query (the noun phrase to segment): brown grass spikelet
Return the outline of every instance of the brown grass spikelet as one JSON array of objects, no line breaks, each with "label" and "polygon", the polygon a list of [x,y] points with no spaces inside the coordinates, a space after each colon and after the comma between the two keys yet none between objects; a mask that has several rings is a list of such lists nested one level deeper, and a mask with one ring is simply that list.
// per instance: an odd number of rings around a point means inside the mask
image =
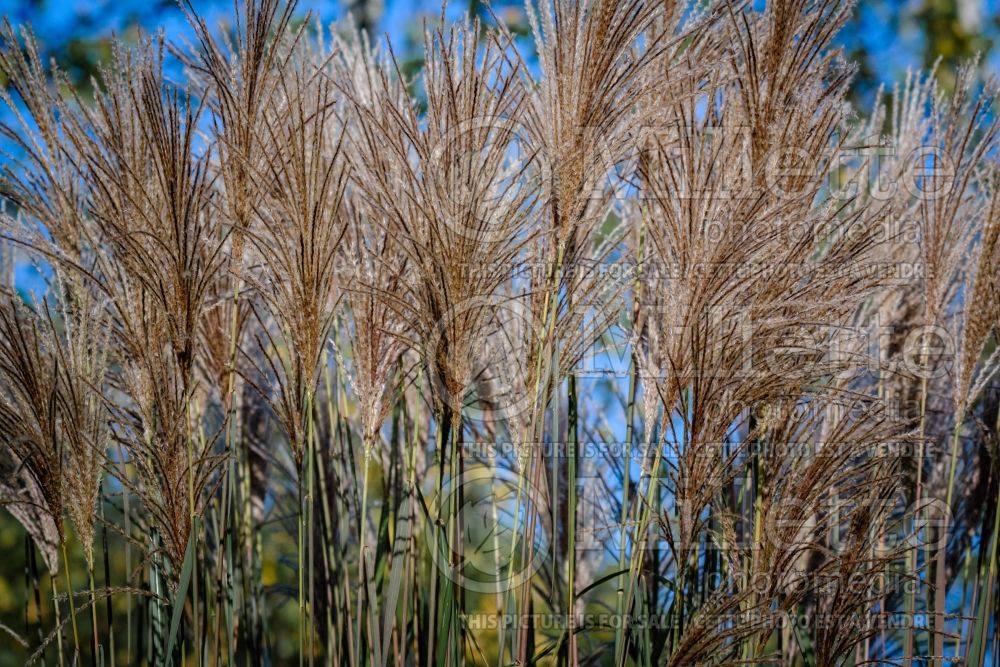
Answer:
[{"label": "brown grass spikelet", "polygon": [[420,81],[427,94],[427,120],[422,121],[412,103],[402,98],[392,72],[382,67],[361,80],[345,66],[341,80],[359,122],[349,125],[352,143],[353,191],[365,199],[377,224],[385,225],[385,234],[409,255],[409,296],[394,303],[416,338],[410,342],[420,350],[438,390],[436,398],[446,410],[459,411],[470,384],[472,349],[475,333],[488,316],[498,289],[510,274],[524,240],[534,190],[524,182],[523,166],[508,174],[503,163],[509,147],[516,143],[525,100],[517,75],[518,66],[507,57],[500,37],[488,32],[481,36],[477,24],[462,24],[447,31],[427,29],[425,40],[426,70]]},{"label": "brown grass spikelet", "polygon": [[[254,178],[261,183],[260,200],[253,205],[258,227],[247,236],[260,271],[249,271],[246,280],[267,307],[267,314],[258,313],[257,320],[267,334],[267,343],[260,346],[267,356],[269,371],[277,377],[278,398],[274,408],[288,432],[296,462],[300,462],[305,451],[307,394],[316,392],[321,357],[341,294],[337,271],[338,254],[348,225],[343,202],[347,179],[343,148],[344,129],[334,103],[335,91],[329,72],[329,56],[304,41],[295,43],[288,70],[272,96],[258,127],[265,157]],[[275,333],[268,333],[266,319],[274,320]]]},{"label": "brown grass spikelet", "polygon": [[61,542],[64,534],[63,442],[59,435],[58,363],[46,333],[46,322],[21,301],[19,296],[6,293],[0,312],[0,374],[3,384],[3,401],[0,405],[4,446],[7,455],[28,473],[40,492],[45,509],[54,523]]}]

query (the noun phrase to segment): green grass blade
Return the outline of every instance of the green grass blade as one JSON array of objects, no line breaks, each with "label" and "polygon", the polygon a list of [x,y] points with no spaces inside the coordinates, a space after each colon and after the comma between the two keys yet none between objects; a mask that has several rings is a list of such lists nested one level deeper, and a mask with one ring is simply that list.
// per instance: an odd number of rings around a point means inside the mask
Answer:
[{"label": "green grass blade", "polygon": [[173,653],[180,627],[184,602],[191,579],[195,557],[195,547],[198,531],[198,520],[195,519],[188,542],[183,563],[178,587],[173,599],[171,619],[165,654],[171,662]]}]

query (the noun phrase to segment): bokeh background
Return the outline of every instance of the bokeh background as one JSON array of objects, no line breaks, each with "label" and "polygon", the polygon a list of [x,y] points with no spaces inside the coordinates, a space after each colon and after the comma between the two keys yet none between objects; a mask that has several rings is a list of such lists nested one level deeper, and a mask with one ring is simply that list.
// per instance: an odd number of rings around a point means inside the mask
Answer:
[{"label": "bokeh background", "polygon": [[[904,77],[908,68],[929,67],[940,57],[942,78],[947,83],[959,63],[981,53],[981,67],[997,72],[1000,54],[995,47],[1000,34],[1000,0],[859,0],[852,21],[839,38],[849,58],[860,64],[855,90],[859,102],[869,102],[880,84],[889,86]],[[37,32],[47,52],[84,85],[109,52],[108,40],[114,33],[126,40],[133,39],[139,30],[155,31],[161,27],[170,38],[181,39],[190,34],[177,0],[0,0],[0,13],[15,23],[29,22]],[[412,57],[421,34],[422,20],[435,18],[441,12],[442,0],[299,0],[298,5],[300,15],[312,14],[325,24],[349,13],[374,35],[391,39],[397,52]],[[186,0],[212,23],[223,21],[232,13],[233,0]],[[521,1],[493,0],[492,9],[513,27],[527,32]],[[467,12],[487,17],[487,4],[478,0],[445,1],[449,17]]]},{"label": "bokeh background", "polygon": [[[978,54],[984,76],[1000,71],[1000,0],[862,0],[855,9],[854,18],[838,39],[848,58],[859,65],[853,91],[854,102],[862,116],[882,85],[891,93],[893,84],[905,78],[908,69],[929,68],[940,59],[938,75],[945,88],[951,86],[957,66]],[[173,0],[0,0],[0,12],[14,24],[31,23],[47,56],[68,72],[81,90],[87,90],[102,61],[109,57],[112,36],[133,42],[142,31],[163,30],[169,40],[183,41],[191,35],[180,6]],[[395,52],[408,72],[420,69],[419,46],[424,20],[434,20],[442,10],[441,0],[353,0],[349,2],[302,0],[297,4],[302,21],[310,15],[324,24],[349,16],[379,39],[390,39]],[[289,532],[277,526],[264,542],[263,582],[268,591],[270,633],[276,643],[273,655],[278,662],[295,649],[292,629],[298,620],[294,589],[294,546],[289,539]],[[25,597],[32,589],[24,530],[0,508],[0,622],[18,632],[37,627],[33,619],[25,618]],[[531,50],[522,3],[496,0],[491,9],[518,33],[525,35],[524,48],[528,54]],[[233,0],[191,0],[192,6],[212,24],[220,24],[220,31],[233,11]],[[25,651],[0,631],[0,667],[23,665]],[[486,4],[473,0],[447,3],[444,8],[451,19],[468,12],[488,18]],[[125,567],[120,541],[114,533],[108,535],[114,579],[120,580]],[[19,285],[30,286],[32,268],[24,266],[18,276]],[[79,580],[75,586],[81,590],[87,583]],[[81,557],[81,563],[71,571],[83,572]]]}]

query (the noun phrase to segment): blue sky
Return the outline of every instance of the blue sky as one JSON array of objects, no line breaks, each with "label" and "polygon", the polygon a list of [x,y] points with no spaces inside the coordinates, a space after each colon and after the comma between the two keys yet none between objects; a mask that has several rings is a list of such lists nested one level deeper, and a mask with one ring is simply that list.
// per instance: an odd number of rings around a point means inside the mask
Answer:
[{"label": "blue sky", "polygon": [[[56,49],[74,36],[92,37],[109,34],[113,30],[122,31],[137,21],[149,30],[162,25],[170,36],[187,32],[183,17],[175,0],[0,0],[0,12],[16,23],[30,21],[49,48]],[[859,2],[858,20],[841,35],[840,41],[847,47],[863,45],[871,55],[877,78],[887,83],[900,78],[908,67],[920,67],[926,46],[924,36],[912,18],[922,7],[942,0],[880,0]],[[420,26],[420,17],[438,12],[441,2],[420,0],[375,0],[375,7],[381,6],[378,33],[388,33],[399,46]],[[992,20],[1000,9],[1000,0],[956,0],[965,28],[981,29],[991,36],[997,35],[996,25]],[[326,22],[344,14],[346,2],[335,0],[301,0],[299,10],[314,12]],[[197,9],[211,20],[225,18],[232,10],[232,0],[192,0]],[[468,7],[468,1],[449,2],[449,13],[458,13]],[[995,72],[1000,61],[993,53],[988,61]],[[500,2],[494,4],[520,6],[518,2]]]}]

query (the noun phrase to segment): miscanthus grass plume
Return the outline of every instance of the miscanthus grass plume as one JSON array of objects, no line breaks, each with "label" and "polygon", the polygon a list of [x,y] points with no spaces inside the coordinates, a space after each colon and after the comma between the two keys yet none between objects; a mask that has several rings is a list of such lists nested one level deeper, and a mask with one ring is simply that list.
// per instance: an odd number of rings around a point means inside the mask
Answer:
[{"label": "miscanthus grass plume", "polygon": [[[914,72],[864,110],[848,102],[855,67],[834,44],[854,7],[836,0],[766,2],[528,1],[526,36],[491,14],[426,22],[417,66],[349,21],[323,27],[280,0],[238,1],[227,26],[211,26],[185,3],[192,40],[160,32],[115,45],[86,94],[43,58],[29,25],[0,28],[4,158],[0,184],[0,499],[25,548],[23,594],[22,618],[0,618],[2,656],[20,664],[637,665],[988,664],[998,656],[1000,217],[996,83],[973,61],[945,88],[934,71]],[[16,280],[15,265],[33,267],[36,284]]]}]

